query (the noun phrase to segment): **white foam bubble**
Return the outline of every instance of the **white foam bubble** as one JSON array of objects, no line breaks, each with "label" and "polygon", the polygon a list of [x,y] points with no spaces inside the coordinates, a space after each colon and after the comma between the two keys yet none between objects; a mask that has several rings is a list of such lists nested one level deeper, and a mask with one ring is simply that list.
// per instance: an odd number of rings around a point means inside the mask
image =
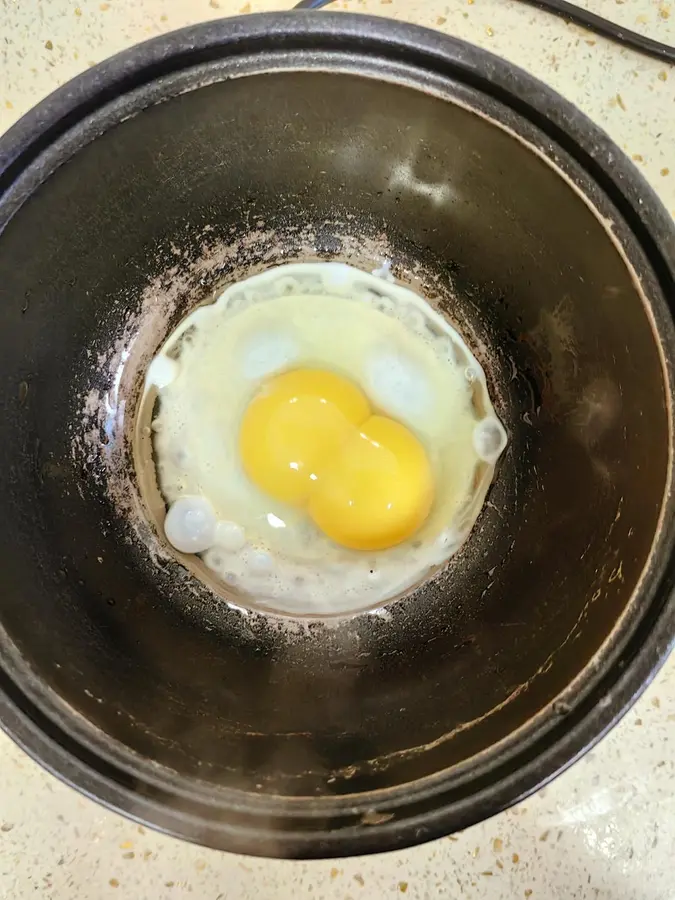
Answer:
[{"label": "white foam bubble", "polygon": [[507,441],[507,435],[501,423],[496,419],[488,417],[480,421],[473,430],[473,444],[476,454],[484,461],[491,464],[495,463],[505,448]]},{"label": "white foam bubble", "polygon": [[247,552],[246,563],[250,572],[255,575],[270,575],[274,570],[274,560],[271,554],[265,550],[253,549]]},{"label": "white foam bubble", "polygon": [[433,389],[427,380],[423,371],[416,366],[414,362],[393,351],[384,351],[375,354],[366,366],[366,390],[376,405],[391,415],[411,424],[417,418],[426,417],[430,411],[433,401]]},{"label": "white foam bubble", "polygon": [[229,521],[218,521],[215,532],[215,543],[220,547],[229,552],[236,552],[242,549],[246,543],[246,539],[244,530],[239,524]]},{"label": "white foam bubble", "polygon": [[154,358],[150,364],[146,374],[145,385],[146,391],[150,386],[154,386],[159,390],[163,389],[173,382],[179,371],[179,364],[174,360],[168,357],[160,355]]},{"label": "white foam bubble", "polygon": [[298,349],[297,342],[289,335],[263,332],[252,336],[247,345],[242,350],[241,358],[244,376],[251,380],[258,380],[286,368],[298,356]]},{"label": "white foam bubble", "polygon": [[212,506],[205,498],[197,496],[187,496],[179,499],[171,504],[164,523],[164,528],[167,539],[178,551],[186,553],[200,553],[210,548],[215,541],[217,520]]}]

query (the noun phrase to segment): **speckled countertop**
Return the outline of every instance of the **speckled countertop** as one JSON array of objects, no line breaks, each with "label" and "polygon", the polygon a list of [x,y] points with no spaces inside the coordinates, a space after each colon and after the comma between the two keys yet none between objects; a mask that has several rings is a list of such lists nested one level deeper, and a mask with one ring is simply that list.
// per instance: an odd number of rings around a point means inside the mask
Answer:
[{"label": "speckled countertop", "polygon": [[[408,851],[351,860],[307,863],[257,860],[205,850],[143,829],[85,799],[46,774],[7,739],[0,735],[0,900],[17,900],[37,896],[59,900],[174,900],[192,895],[200,900],[303,900],[357,900],[361,898],[520,898],[624,900],[675,900],[673,860],[675,845],[675,664],[672,660],[633,710],[602,744],[558,780],[525,803],[463,833]],[[438,28],[483,46],[524,67],[554,87],[605,128],[639,166],[675,217],[675,71],[510,0],[351,0],[336,7],[383,14]],[[0,0],[0,132],[51,90],[90,65],[140,40],[181,26],[225,15],[285,8],[290,4],[269,0]],[[675,45],[675,2],[656,0],[576,0],[582,6]]]}]

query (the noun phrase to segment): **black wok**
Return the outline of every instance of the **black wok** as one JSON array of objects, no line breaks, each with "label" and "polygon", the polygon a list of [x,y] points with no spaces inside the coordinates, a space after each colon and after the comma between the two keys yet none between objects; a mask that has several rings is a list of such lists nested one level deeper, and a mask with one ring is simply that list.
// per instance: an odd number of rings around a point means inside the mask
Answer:
[{"label": "black wok", "polygon": [[[292,13],[213,22],[155,39],[90,70],[39,105],[0,140],[1,492],[0,720],[10,735],[53,772],[95,798],[157,828],[219,848],[266,855],[318,857],[386,850],[425,841],[489,816],[539,787],[595,742],[624,712],[666,656],[673,638],[672,366],[675,235],[671,221],[634,167],[601,131],[554,93],[515,67],[457,40],[388,20],[339,14]],[[142,368],[174,323],[223,284],[269,265],[296,259],[339,259],[370,269],[389,258],[399,279],[423,291],[461,329],[488,373],[494,403],[511,437],[486,506],[469,540],[441,579],[392,605],[389,618],[364,615],[333,622],[294,622],[236,608],[165,554],[138,501],[129,440]]]}]

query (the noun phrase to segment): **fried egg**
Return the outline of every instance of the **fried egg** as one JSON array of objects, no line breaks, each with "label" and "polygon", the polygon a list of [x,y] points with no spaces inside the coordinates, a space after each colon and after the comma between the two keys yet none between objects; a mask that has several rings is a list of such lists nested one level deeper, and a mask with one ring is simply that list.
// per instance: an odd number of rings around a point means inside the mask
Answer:
[{"label": "fried egg", "polygon": [[145,393],[157,397],[151,429],[158,486],[168,507],[163,531],[178,552],[199,554],[207,567],[245,604],[287,613],[313,615],[352,612],[377,606],[410,589],[445,562],[462,545],[479,513],[507,436],[492,407],[483,371],[456,330],[421,298],[408,289],[338,262],[283,265],[228,287],[214,303],[190,313],[169,337],[147,370]]}]

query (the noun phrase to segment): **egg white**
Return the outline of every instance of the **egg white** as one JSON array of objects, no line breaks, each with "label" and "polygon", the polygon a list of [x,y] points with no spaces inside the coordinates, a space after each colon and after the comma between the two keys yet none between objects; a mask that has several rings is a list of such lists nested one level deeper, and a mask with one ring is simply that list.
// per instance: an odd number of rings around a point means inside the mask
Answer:
[{"label": "egg white", "polygon": [[[506,433],[493,411],[482,370],[457,332],[422,299],[409,290],[337,262],[284,265],[231,286],[213,303],[190,314],[166,341],[147,371],[146,391],[157,389],[160,408],[152,424],[158,483],[169,508],[167,538],[179,549],[193,547],[226,584],[259,605],[291,613],[325,614],[371,607],[407,590],[445,560],[461,545],[479,512],[497,461],[506,444]],[[346,550],[326,539],[304,513],[269,498],[247,479],[237,450],[242,412],[267,378],[281,371],[300,367],[332,370],[360,385],[375,409],[407,425],[425,445],[434,473],[436,491],[432,512],[418,533],[402,545],[376,553]],[[193,539],[190,522],[200,523],[200,534]],[[473,399],[476,386],[481,395],[478,405]]]}]

